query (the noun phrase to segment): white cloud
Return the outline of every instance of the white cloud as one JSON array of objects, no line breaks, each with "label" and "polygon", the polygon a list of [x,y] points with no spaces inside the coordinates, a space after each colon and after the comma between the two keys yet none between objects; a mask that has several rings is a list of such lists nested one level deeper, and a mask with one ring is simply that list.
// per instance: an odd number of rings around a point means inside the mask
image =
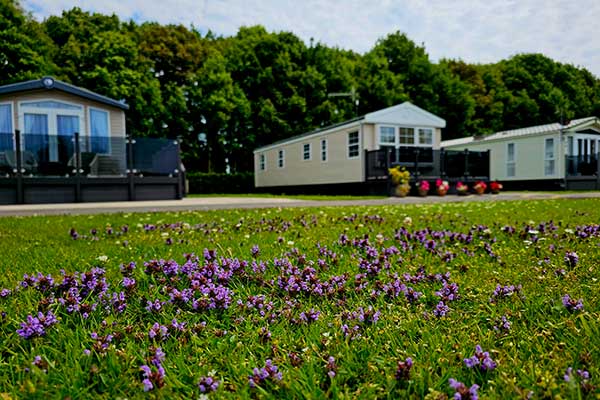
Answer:
[{"label": "white cloud", "polygon": [[311,37],[329,45],[365,52],[373,46],[377,39],[397,30],[404,32],[415,42],[424,44],[432,59],[447,58],[461,58],[469,62],[493,62],[522,52],[541,52],[556,60],[585,67],[600,77],[600,42],[597,38],[596,27],[600,18],[600,2],[596,0],[490,0],[486,1],[464,0],[405,0],[401,1],[385,0],[374,1],[358,0],[265,0],[261,1],[239,0],[110,0],[23,0],[22,6],[40,19],[77,6],[85,10],[117,14],[122,18],[140,21],[152,20],[162,23],[180,23],[188,26],[193,25],[202,32],[210,30],[217,34],[234,35],[240,26],[260,24],[271,30],[284,30],[293,32],[308,42]]}]

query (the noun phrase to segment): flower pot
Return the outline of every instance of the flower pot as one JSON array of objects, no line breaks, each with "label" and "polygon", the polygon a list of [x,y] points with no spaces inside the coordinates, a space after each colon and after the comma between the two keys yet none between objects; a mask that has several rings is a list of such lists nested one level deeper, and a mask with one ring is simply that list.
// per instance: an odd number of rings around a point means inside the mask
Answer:
[{"label": "flower pot", "polygon": [[474,189],[477,195],[483,195],[485,191],[485,188],[477,187],[474,188]]},{"label": "flower pot", "polygon": [[447,193],[447,189],[437,189],[437,194],[442,197],[446,195]]},{"label": "flower pot", "polygon": [[406,197],[410,191],[410,186],[408,185],[397,185],[395,188],[395,196],[400,197]]},{"label": "flower pot", "polygon": [[491,190],[491,193],[494,194],[499,194],[500,192],[500,190]]},{"label": "flower pot", "polygon": [[428,193],[428,190],[420,188],[418,188],[418,193],[420,197],[426,197]]},{"label": "flower pot", "polygon": [[465,190],[461,191],[457,191],[457,195],[461,196],[465,196],[468,195],[468,192]]}]

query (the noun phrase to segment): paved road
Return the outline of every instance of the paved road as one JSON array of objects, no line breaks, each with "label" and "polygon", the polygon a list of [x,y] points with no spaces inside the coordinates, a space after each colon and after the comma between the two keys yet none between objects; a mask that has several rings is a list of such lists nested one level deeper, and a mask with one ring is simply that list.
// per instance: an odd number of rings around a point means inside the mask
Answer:
[{"label": "paved road", "polygon": [[563,199],[600,198],[600,192],[567,193],[508,192],[496,195],[487,195],[479,196],[475,195],[463,196],[449,195],[444,197],[434,196],[423,197],[390,198],[366,200],[331,200],[323,201],[290,199],[286,198],[232,197],[196,197],[179,200],[126,202],[45,204],[9,205],[0,205],[0,216],[56,215],[65,214],[89,214],[131,212],[175,211],[188,211],[197,210],[201,211],[221,209],[239,209],[289,207],[361,206],[378,205],[426,204],[460,202],[495,201],[508,201],[532,199]]}]

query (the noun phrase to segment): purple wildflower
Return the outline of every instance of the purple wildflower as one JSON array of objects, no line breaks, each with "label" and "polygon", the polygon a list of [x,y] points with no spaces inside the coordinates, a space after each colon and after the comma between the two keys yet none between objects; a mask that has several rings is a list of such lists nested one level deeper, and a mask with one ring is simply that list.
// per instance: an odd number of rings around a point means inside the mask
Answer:
[{"label": "purple wildflower", "polygon": [[578,311],[583,310],[583,299],[576,300],[571,298],[569,294],[564,294],[566,295],[562,297],[562,302],[565,307],[570,312]]},{"label": "purple wildflower", "polygon": [[499,300],[511,297],[513,294],[520,293],[522,288],[522,285],[515,286],[511,285],[502,286],[498,284],[491,297],[490,300],[491,303],[495,303]]},{"label": "purple wildflower", "polygon": [[5,298],[11,295],[12,291],[10,289],[4,288],[0,290],[0,298]]},{"label": "purple wildflower", "polygon": [[16,331],[21,337],[25,339],[29,339],[35,337],[44,336],[46,332],[45,328],[47,328],[59,322],[51,311],[48,311],[47,315],[39,311],[37,317],[33,317],[32,315],[28,315],[26,321],[20,324],[21,328]]},{"label": "purple wildflower", "polygon": [[440,318],[446,316],[450,309],[449,308],[443,301],[440,301],[437,305],[433,312],[433,313],[435,316]]},{"label": "purple wildflower", "polygon": [[403,361],[398,361],[397,368],[395,375],[396,380],[402,381],[409,380],[410,378],[410,371],[413,365],[413,363],[412,358],[408,357]]},{"label": "purple wildflower", "polygon": [[251,253],[253,258],[257,258],[260,254],[260,250],[258,245],[254,244],[251,249]]},{"label": "purple wildflower", "polygon": [[482,371],[489,371],[495,369],[497,365],[491,358],[489,355],[489,352],[483,352],[483,351],[480,345],[476,345],[475,349],[475,353],[472,357],[464,359],[464,362],[467,368],[473,368],[478,365]]},{"label": "purple wildflower", "polygon": [[456,283],[452,283],[444,282],[442,288],[434,294],[439,297],[443,302],[447,302],[457,300],[459,297],[458,292],[459,288]]},{"label": "purple wildflower", "polygon": [[308,324],[317,321],[321,312],[319,311],[314,310],[314,308],[311,308],[309,311],[305,312],[301,312],[299,317],[301,321],[302,321]]},{"label": "purple wildflower", "polygon": [[278,371],[278,367],[274,365],[270,359],[265,360],[265,367],[261,368],[254,368],[252,375],[248,375],[249,383],[250,388],[254,388],[269,381],[280,381],[282,378],[282,373]]},{"label": "purple wildflower", "polygon": [[126,276],[123,278],[122,285],[126,290],[126,291],[130,292],[135,288],[136,284],[136,280],[133,278],[131,278]]},{"label": "purple wildflower", "polygon": [[204,376],[199,378],[198,387],[201,393],[213,392],[217,390],[220,384],[220,382],[212,377],[210,376]]},{"label": "purple wildflower", "polygon": [[161,348],[156,348],[153,355],[150,360],[150,365],[143,365],[139,367],[142,373],[143,379],[142,383],[145,391],[149,391],[155,388],[161,388],[164,384],[165,371],[162,365],[163,360],[165,355]]},{"label": "purple wildflower", "polygon": [[148,333],[148,337],[151,339],[157,339],[166,340],[169,336],[168,328],[165,326],[161,325],[158,323],[154,323],[149,332]]},{"label": "purple wildflower", "polygon": [[576,252],[572,251],[567,251],[564,256],[564,260],[567,266],[572,268],[576,266],[579,262],[579,258]]},{"label": "purple wildflower", "polygon": [[150,312],[160,312],[162,308],[162,307],[165,303],[157,299],[153,302],[149,301],[147,301],[147,305],[146,305],[145,309]]},{"label": "purple wildflower", "polygon": [[453,397],[456,400],[477,400],[478,398],[477,390],[480,388],[477,384],[473,384],[470,388],[467,388],[465,384],[454,379],[450,377],[449,382],[450,387],[456,391]]},{"label": "purple wildflower", "polygon": [[493,329],[497,332],[506,332],[510,331],[511,327],[511,323],[506,316],[502,316],[499,320],[496,321],[494,327],[493,325]]},{"label": "purple wildflower", "polygon": [[121,264],[120,266],[120,270],[123,275],[126,276],[130,275],[134,271],[136,267],[136,263],[135,262],[131,262],[128,264]]},{"label": "purple wildflower", "polygon": [[336,375],[337,368],[338,368],[335,362],[335,358],[333,356],[329,356],[328,360],[327,361],[326,368],[328,372],[327,373],[330,378],[334,378]]}]

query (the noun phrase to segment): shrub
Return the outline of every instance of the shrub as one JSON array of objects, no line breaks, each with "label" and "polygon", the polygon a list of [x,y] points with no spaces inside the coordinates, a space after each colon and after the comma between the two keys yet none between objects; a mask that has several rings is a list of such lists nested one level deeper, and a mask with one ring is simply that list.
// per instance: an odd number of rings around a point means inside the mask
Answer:
[{"label": "shrub", "polygon": [[189,193],[194,194],[227,193],[252,193],[256,191],[254,185],[254,174],[250,172],[245,172],[229,174],[223,173],[205,173],[194,172],[186,174],[189,184]]}]

